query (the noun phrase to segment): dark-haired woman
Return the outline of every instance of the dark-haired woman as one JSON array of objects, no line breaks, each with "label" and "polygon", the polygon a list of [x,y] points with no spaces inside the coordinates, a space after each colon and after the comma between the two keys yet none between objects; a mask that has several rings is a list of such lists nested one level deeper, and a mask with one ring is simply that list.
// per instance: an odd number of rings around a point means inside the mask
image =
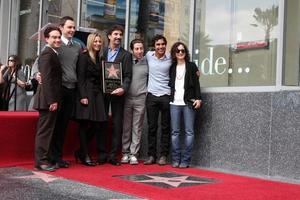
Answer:
[{"label": "dark-haired woman", "polygon": [[89,142],[95,134],[102,134],[103,128],[103,122],[107,121],[107,118],[104,105],[104,98],[102,88],[102,82],[101,61],[100,55],[103,43],[103,39],[101,35],[97,33],[92,33],[88,36],[87,43],[87,51],[83,52],[79,57],[77,72],[78,78],[78,100],[76,104],[76,118],[79,122],[79,133],[80,149],[75,152],[75,159],[81,161],[81,163],[87,166],[94,166],[97,164],[92,161],[89,155],[88,148],[88,144]]},{"label": "dark-haired woman", "polygon": [[[170,78],[169,85],[171,88],[171,100],[170,104],[171,124],[171,132],[172,154],[172,166],[175,167],[184,168],[189,167],[191,159],[191,155],[194,141],[194,132],[195,110],[201,107],[201,98],[199,78],[199,72],[197,67],[195,63],[190,62],[190,57],[189,52],[185,44],[181,42],[176,42],[171,49],[172,64],[170,70]],[[184,146],[181,151],[180,143],[181,119],[182,117],[184,124]]]},{"label": "dark-haired woman", "polygon": [[0,83],[5,83],[6,86],[2,95],[2,98],[6,100],[8,104],[6,106],[8,110],[9,111],[26,111],[27,109],[26,96],[26,92],[25,88],[26,84],[26,79],[24,74],[22,70],[21,69],[21,65],[18,56],[14,55],[10,55],[8,58],[7,67],[6,71],[4,70],[0,70]]}]

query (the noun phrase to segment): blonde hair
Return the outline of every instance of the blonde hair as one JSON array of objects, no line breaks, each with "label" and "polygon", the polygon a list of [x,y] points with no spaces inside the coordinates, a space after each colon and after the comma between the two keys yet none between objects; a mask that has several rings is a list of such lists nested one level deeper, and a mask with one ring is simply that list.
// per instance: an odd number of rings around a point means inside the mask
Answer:
[{"label": "blonde hair", "polygon": [[88,35],[87,42],[87,50],[89,54],[89,55],[94,63],[96,63],[96,56],[97,52],[93,49],[93,44],[95,40],[96,37],[99,37],[102,43],[101,48],[101,49],[98,53],[99,57],[101,56],[102,52],[102,48],[104,45],[104,43],[102,35],[99,33],[92,33]]}]

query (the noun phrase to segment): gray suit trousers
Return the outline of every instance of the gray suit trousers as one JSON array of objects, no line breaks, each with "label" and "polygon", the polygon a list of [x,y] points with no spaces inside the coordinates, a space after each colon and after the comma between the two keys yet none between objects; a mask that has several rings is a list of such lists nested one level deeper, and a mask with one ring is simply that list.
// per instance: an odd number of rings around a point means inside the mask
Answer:
[{"label": "gray suit trousers", "polygon": [[124,114],[122,142],[122,153],[124,154],[128,154],[138,156],[137,153],[138,154],[140,147],[141,138],[143,129],[143,124],[144,120],[145,108],[146,94],[143,94],[137,97],[126,97],[125,101],[124,110]]}]

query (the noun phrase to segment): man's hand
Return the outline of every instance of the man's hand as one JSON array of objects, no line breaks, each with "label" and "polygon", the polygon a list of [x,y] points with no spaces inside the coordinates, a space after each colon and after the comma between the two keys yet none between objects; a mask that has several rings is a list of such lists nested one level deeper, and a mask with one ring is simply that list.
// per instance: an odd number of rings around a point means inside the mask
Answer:
[{"label": "man's hand", "polygon": [[112,95],[121,96],[125,93],[124,89],[122,88],[118,88],[111,92]]},{"label": "man's hand", "polygon": [[37,80],[39,84],[42,84],[42,77],[40,72],[37,72],[36,76],[36,80]]},{"label": "man's hand", "polygon": [[84,98],[80,100],[80,103],[84,105],[88,105],[88,99],[86,98]]},{"label": "man's hand", "polygon": [[58,103],[56,102],[51,104],[50,103],[49,110],[50,111],[52,112],[57,110],[58,108]]}]

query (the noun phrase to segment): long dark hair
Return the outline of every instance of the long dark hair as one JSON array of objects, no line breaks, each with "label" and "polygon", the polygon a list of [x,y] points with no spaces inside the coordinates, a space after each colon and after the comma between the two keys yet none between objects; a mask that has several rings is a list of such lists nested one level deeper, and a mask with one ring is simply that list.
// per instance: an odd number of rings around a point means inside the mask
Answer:
[{"label": "long dark hair", "polygon": [[[19,57],[16,55],[9,55],[8,58],[8,60],[11,59],[13,59],[15,64],[15,71],[19,71],[17,70],[21,69],[21,65]],[[6,61],[8,62],[10,61]],[[9,69],[10,71],[10,68]]]},{"label": "long dark hair", "polygon": [[186,45],[182,42],[177,42],[173,44],[171,48],[171,55],[172,61],[173,63],[177,63],[176,53],[177,51],[178,46],[182,45],[184,47],[185,53],[185,61],[188,62],[190,61],[190,54],[188,49]]}]

